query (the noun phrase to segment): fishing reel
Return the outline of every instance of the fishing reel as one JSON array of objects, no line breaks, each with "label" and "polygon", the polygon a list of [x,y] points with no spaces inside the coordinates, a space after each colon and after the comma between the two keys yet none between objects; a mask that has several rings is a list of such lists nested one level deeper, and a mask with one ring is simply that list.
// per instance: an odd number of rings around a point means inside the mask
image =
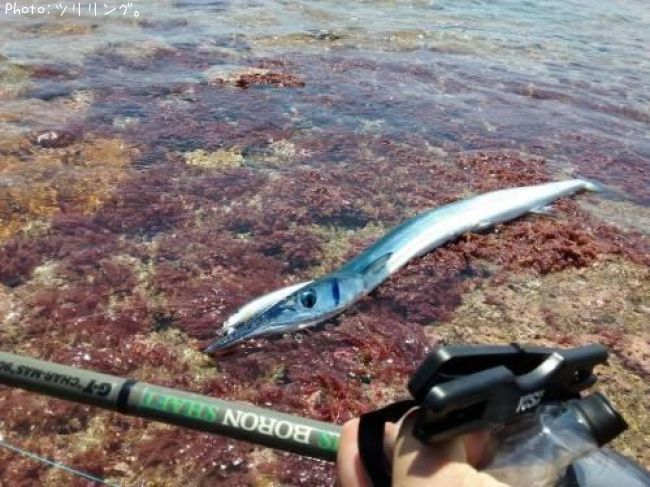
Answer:
[{"label": "fishing reel", "polygon": [[371,467],[383,461],[382,441],[385,422],[397,420],[414,407],[418,407],[413,433],[416,438],[428,444],[444,440],[475,431],[492,429],[512,422],[521,416],[534,414],[543,404],[575,401],[599,446],[606,443],[623,431],[628,425],[601,394],[593,394],[581,399],[581,393],[597,382],[593,368],[607,361],[607,350],[599,344],[566,349],[521,346],[514,344],[505,346],[454,346],[441,348],[429,355],[411,378],[408,387],[413,399],[396,403],[361,417],[358,442],[361,458],[375,485],[385,485],[389,479],[383,470]]},{"label": "fishing reel", "polygon": [[[469,432],[488,428],[509,422],[523,414],[532,413],[544,403],[552,401],[566,401],[580,398],[580,393],[593,385],[597,379],[593,372],[595,366],[606,362],[607,350],[598,344],[562,350],[538,347],[525,347],[517,345],[504,346],[466,346],[442,348],[428,356],[409,382],[408,389],[420,407],[414,430],[414,436],[426,443],[449,439]],[[605,424],[609,417],[604,413],[602,420]]]}]

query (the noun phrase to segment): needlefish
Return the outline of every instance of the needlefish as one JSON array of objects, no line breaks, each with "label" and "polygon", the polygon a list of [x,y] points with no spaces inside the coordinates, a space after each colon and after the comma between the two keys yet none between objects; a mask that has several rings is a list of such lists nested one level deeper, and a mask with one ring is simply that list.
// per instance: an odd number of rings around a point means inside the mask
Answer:
[{"label": "needlefish", "polygon": [[412,260],[466,233],[484,230],[497,224],[509,221],[529,213],[548,213],[551,203],[557,199],[585,190],[598,191],[601,187],[596,183],[581,179],[573,179],[557,182],[498,190],[460,200],[419,214],[394,228],[360,254],[336,270],[318,279],[295,284],[273,291],[246,304],[227,320],[219,337],[206,348],[206,353],[230,347],[253,337],[279,334],[313,326],[336,316],[376,288],[386,279]]}]

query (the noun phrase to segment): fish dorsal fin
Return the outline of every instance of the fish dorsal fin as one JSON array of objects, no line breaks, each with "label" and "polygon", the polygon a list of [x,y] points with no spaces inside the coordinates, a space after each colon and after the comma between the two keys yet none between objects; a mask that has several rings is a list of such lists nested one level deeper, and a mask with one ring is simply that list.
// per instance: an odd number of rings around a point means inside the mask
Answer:
[{"label": "fish dorsal fin", "polygon": [[361,274],[372,274],[376,273],[384,268],[389,260],[393,256],[393,251],[388,253],[384,254],[370,262],[361,270]]}]

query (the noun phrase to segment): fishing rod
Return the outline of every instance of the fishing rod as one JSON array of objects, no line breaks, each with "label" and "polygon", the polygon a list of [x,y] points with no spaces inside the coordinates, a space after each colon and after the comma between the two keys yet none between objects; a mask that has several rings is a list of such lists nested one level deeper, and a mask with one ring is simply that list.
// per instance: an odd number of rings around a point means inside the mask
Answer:
[{"label": "fishing rod", "polygon": [[135,380],[26,357],[0,351],[0,383],[72,401],[158,421],[178,426],[220,435],[323,460],[335,461],[341,430],[340,426],[324,422],[287,414],[239,402],[227,401]]}]

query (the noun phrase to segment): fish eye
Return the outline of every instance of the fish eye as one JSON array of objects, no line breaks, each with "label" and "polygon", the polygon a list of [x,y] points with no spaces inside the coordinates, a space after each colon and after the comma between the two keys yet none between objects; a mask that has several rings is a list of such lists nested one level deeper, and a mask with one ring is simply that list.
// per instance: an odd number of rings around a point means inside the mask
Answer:
[{"label": "fish eye", "polygon": [[317,300],[317,296],[315,291],[310,289],[299,294],[299,299],[300,303],[306,308],[313,308],[315,305]]}]

